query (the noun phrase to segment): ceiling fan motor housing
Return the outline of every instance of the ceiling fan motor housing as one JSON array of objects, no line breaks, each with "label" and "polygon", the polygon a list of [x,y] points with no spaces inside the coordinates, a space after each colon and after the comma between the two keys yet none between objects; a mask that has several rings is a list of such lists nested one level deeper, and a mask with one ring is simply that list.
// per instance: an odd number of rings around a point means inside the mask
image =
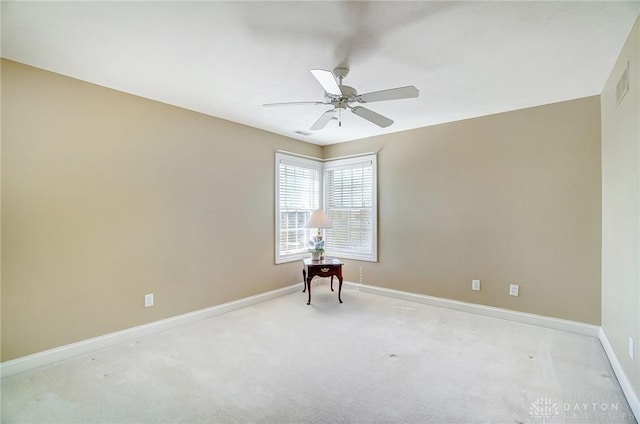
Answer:
[{"label": "ceiling fan motor housing", "polygon": [[337,108],[346,109],[348,106],[348,104],[356,101],[357,93],[356,89],[352,87],[348,86],[340,85],[340,89],[342,93],[341,97],[328,94],[325,98],[326,101],[330,103]]}]

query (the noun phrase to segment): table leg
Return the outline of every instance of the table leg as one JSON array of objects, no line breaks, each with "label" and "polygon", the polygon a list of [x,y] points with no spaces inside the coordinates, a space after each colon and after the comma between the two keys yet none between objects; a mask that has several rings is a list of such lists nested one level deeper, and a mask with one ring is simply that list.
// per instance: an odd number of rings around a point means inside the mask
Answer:
[{"label": "table leg", "polygon": [[306,284],[308,292],[308,300],[307,305],[310,305],[311,299],[311,281],[312,277],[311,277],[306,280]]},{"label": "table leg", "polygon": [[338,298],[340,303],[344,303],[343,302],[341,299],[341,292],[343,280],[342,275],[338,276],[339,282],[339,289]]},{"label": "table leg", "polygon": [[303,292],[302,290],[303,294],[306,290],[306,271],[303,267]]},{"label": "table leg", "polygon": [[333,286],[333,281],[334,275],[331,275],[331,284],[330,288],[331,286],[331,290],[332,292],[334,291]]}]

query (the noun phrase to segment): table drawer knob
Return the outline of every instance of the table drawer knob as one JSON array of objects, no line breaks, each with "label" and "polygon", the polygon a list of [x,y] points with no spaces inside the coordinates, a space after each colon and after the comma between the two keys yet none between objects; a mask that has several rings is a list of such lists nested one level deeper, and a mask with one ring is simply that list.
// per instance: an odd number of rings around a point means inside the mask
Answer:
[{"label": "table drawer knob", "polygon": [[321,272],[328,272],[329,270],[329,268],[321,268]]}]

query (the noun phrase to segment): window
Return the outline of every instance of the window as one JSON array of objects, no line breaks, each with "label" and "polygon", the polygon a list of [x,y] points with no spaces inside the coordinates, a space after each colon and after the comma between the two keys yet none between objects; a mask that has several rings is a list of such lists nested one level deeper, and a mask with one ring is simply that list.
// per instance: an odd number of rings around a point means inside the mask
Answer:
[{"label": "window", "polygon": [[324,208],[334,228],[325,230],[325,242],[328,255],[348,259],[377,261],[377,234],[376,159],[375,154],[351,158],[325,161],[305,159],[277,152],[276,157],[276,263],[298,260],[306,255],[308,241],[316,230],[303,228],[314,209]]},{"label": "window", "polygon": [[337,257],[373,261],[377,261],[376,240],[376,158],[374,154],[369,156],[331,161],[326,163],[324,169],[324,205],[325,211],[333,225],[333,229],[327,229],[325,235],[326,250]]},{"label": "window", "polygon": [[276,263],[286,262],[298,259],[307,251],[307,243],[311,236],[312,229],[308,229],[304,227],[312,212],[320,207],[321,163],[314,161],[277,153],[276,160]]}]

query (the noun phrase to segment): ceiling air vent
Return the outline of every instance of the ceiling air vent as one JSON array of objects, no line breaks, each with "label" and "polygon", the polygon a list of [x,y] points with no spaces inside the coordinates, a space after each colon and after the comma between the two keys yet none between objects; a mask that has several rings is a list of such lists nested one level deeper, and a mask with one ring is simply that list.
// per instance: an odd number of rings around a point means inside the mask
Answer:
[{"label": "ceiling air vent", "polygon": [[298,134],[304,136],[310,136],[311,134],[311,133],[300,130],[293,131],[295,132],[293,133]]},{"label": "ceiling air vent", "polygon": [[624,72],[617,83],[616,88],[616,94],[617,104],[619,104],[624,96],[628,92],[629,86],[629,63],[627,60],[626,68]]}]

